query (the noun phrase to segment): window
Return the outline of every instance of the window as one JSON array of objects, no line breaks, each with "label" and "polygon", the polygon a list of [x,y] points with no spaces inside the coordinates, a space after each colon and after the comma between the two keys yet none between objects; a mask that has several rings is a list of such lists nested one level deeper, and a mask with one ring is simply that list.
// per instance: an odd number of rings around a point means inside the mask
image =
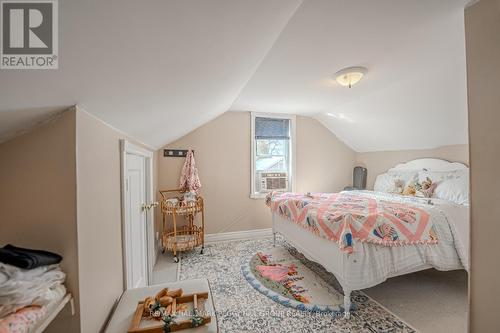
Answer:
[{"label": "window", "polygon": [[268,115],[256,114],[252,113],[252,153],[251,198],[263,198],[268,192],[275,191],[292,191],[293,185],[293,162],[295,118],[292,116]]}]

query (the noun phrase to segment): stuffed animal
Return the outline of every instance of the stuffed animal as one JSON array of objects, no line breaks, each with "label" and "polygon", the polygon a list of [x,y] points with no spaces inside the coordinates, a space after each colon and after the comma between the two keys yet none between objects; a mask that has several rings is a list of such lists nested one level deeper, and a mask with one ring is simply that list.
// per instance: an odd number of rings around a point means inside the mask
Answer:
[{"label": "stuffed animal", "polygon": [[184,291],[180,288],[175,290],[169,290],[168,288],[163,288],[160,292],[159,291],[155,297],[156,300],[160,301],[161,305],[163,300],[166,304],[170,304],[174,298],[182,296],[183,292]]},{"label": "stuffed animal", "polygon": [[419,192],[420,192],[423,197],[430,198],[433,196],[434,191],[437,186],[437,183],[432,182],[432,180],[428,177],[426,177],[426,180],[421,183],[421,188]]},{"label": "stuffed animal", "polygon": [[405,196],[415,196],[417,191],[415,185],[413,184],[409,184],[404,190],[402,194]]},{"label": "stuffed animal", "polygon": [[144,301],[143,312],[143,316],[145,317],[150,316],[156,306],[156,303],[154,298],[152,297],[147,297]]},{"label": "stuffed animal", "polygon": [[172,307],[172,303],[175,298],[182,296],[183,292],[181,288],[174,290],[169,290],[168,288],[164,288],[157,293],[155,297],[148,297],[144,300],[143,315],[146,317],[151,316],[155,318],[161,318],[162,313],[161,308],[164,308],[164,312],[170,315]]},{"label": "stuffed animal", "polygon": [[398,194],[402,194],[404,190],[405,186],[405,182],[401,179],[396,179],[394,182],[394,187],[392,191],[390,192],[393,193]]}]

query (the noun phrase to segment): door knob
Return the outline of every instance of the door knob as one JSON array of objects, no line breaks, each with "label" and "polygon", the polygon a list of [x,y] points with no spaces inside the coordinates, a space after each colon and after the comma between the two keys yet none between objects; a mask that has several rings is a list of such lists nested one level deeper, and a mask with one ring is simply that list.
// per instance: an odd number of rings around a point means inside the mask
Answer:
[{"label": "door knob", "polygon": [[156,207],[160,204],[157,202],[153,202],[149,204],[143,204],[142,206],[142,210],[148,210],[152,208]]}]

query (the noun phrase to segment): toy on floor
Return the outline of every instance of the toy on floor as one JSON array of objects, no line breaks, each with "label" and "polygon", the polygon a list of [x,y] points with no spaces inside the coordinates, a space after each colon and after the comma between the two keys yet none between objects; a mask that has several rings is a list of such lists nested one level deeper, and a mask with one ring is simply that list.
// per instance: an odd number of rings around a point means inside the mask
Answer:
[{"label": "toy on floor", "polygon": [[[164,312],[171,315],[172,309],[172,304],[175,298],[182,296],[183,292],[183,289],[169,290],[168,288],[164,288],[153,297],[147,297],[144,302],[143,316],[152,316],[150,317],[160,320]],[[162,311],[162,308],[166,310]]]},{"label": "toy on floor", "polygon": [[[202,326],[211,322],[211,317],[205,310],[205,303],[209,296],[207,292],[184,295],[182,289],[169,290],[168,288],[164,288],[157,293],[154,297],[148,297],[143,301],[139,302],[127,333],[157,333],[172,332]],[[148,322],[145,326],[140,324],[143,320]]]}]

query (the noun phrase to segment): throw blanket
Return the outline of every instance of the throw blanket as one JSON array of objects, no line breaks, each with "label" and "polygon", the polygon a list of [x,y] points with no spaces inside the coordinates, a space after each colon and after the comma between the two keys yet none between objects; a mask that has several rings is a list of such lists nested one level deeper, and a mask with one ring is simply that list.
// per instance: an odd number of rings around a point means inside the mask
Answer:
[{"label": "throw blanket", "polygon": [[27,269],[31,269],[46,265],[58,264],[62,261],[62,257],[58,254],[47,251],[23,248],[14,246],[9,244],[0,249],[0,262],[12,265],[20,268]]},{"label": "throw blanket", "polygon": [[270,193],[266,199],[266,203],[272,211],[292,221],[319,236],[339,244],[341,250],[347,253],[352,253],[355,241],[379,244],[386,246],[399,246],[415,244],[436,244],[438,240],[432,221],[433,215],[438,213],[432,210],[426,210],[416,205],[415,206],[403,201],[390,200],[386,197],[363,192],[351,191],[353,192],[303,194],[291,193]]},{"label": "throw blanket", "polygon": [[0,333],[25,333],[30,331],[34,326],[46,313],[46,309],[42,307],[33,306],[29,306],[21,309],[14,313],[4,318],[0,318]]}]

